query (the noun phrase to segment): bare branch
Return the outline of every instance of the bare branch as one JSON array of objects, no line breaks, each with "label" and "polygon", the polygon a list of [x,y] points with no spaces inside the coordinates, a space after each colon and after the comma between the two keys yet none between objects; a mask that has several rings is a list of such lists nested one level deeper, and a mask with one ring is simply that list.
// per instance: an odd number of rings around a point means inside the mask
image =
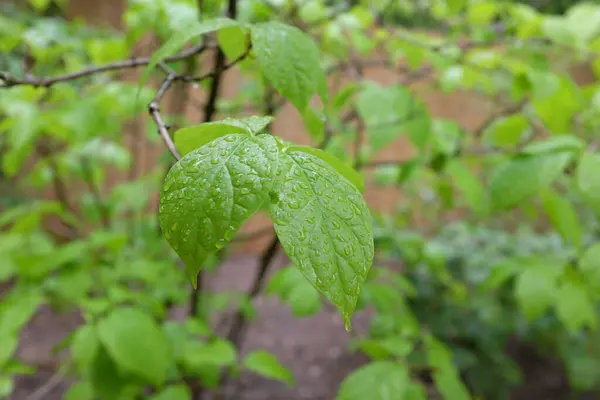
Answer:
[{"label": "bare branch", "polygon": [[[119,61],[111,63],[105,65],[89,67],[76,72],[60,75],[53,77],[36,77],[32,76],[21,78],[14,77],[6,72],[0,72],[0,88],[4,88],[21,85],[28,85],[38,87],[49,87],[57,83],[74,80],[104,72],[134,68],[150,64],[150,57],[137,57],[127,60]],[[175,55],[165,58],[162,62],[170,62],[179,61],[197,55],[214,46],[203,44],[185,50]]]}]

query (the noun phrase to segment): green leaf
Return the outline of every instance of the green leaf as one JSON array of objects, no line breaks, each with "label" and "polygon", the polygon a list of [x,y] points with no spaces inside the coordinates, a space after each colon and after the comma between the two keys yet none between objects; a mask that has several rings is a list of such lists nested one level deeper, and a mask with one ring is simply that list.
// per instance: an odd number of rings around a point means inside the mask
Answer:
[{"label": "green leaf", "polygon": [[499,146],[516,146],[520,140],[527,132],[529,128],[529,123],[523,114],[516,114],[511,116],[501,118],[497,120],[484,132],[484,136],[494,145]]},{"label": "green leaf", "polygon": [[446,0],[447,5],[451,13],[451,14],[455,14],[460,11],[468,4],[468,0]]},{"label": "green leaf", "polygon": [[198,36],[224,28],[234,26],[238,24],[235,20],[220,17],[198,23],[191,26],[187,25],[174,32],[172,37],[153,54],[147,67],[140,79],[140,87],[146,81],[150,73],[161,60],[173,55],[181,49],[186,42]]},{"label": "green leaf", "polygon": [[272,294],[277,294],[282,301],[287,301],[294,315],[297,317],[312,315],[321,310],[321,300],[318,291],[308,282],[297,268],[291,266],[278,270],[272,277],[267,287],[267,293]]},{"label": "green leaf", "polygon": [[550,185],[555,178],[557,178],[566,166],[570,159],[570,154],[566,153],[557,153],[535,156],[520,156],[509,160],[498,166],[492,173],[489,180],[489,188],[492,201],[495,207],[499,209],[508,209],[526,200],[536,194]]},{"label": "green leaf", "polygon": [[215,139],[204,146],[189,153],[173,166],[167,175],[161,194],[159,210],[160,223],[164,236],[186,265],[186,269],[191,280],[195,286],[198,272],[207,256],[216,252],[230,241],[237,229],[269,199],[269,195],[277,169],[278,150],[276,141],[271,135],[250,136],[243,134],[233,134]]},{"label": "green leaf", "polygon": [[128,383],[128,379],[121,374],[118,366],[108,353],[104,347],[100,347],[92,363],[90,373],[90,381],[97,396],[103,400],[110,400],[117,399],[120,397]]},{"label": "green leaf", "polygon": [[336,398],[338,400],[400,400],[407,399],[406,392],[410,384],[410,378],[407,368],[403,365],[389,361],[375,361],[354,371],[342,382]]},{"label": "green leaf", "polygon": [[514,290],[517,303],[527,319],[532,320],[536,319],[546,312],[553,303],[556,291],[556,282],[559,276],[562,272],[562,266],[551,262],[546,263],[540,260],[535,260],[532,264],[526,265],[524,270],[517,278]]},{"label": "green leaf", "polygon": [[90,325],[85,325],[76,331],[73,337],[71,345],[71,355],[73,358],[75,364],[80,371],[86,371],[90,366],[100,346],[99,338],[94,326]]},{"label": "green leaf", "polygon": [[190,390],[187,386],[182,384],[174,385],[168,387],[164,389],[158,393],[150,397],[149,400],[191,400],[191,395]]},{"label": "green leaf", "polygon": [[271,202],[269,210],[285,252],[313,286],[336,306],[342,314],[347,329],[350,329],[350,317],[355,308],[361,288],[370,268],[374,255],[372,224],[370,213],[365,202],[357,188],[351,183],[340,176],[337,170],[317,156],[302,151],[288,151],[282,154],[280,160],[284,176],[276,191],[278,197]]},{"label": "green leaf", "polygon": [[0,337],[0,343],[3,343],[0,347],[0,368],[2,368],[12,357],[18,345],[18,338],[16,334],[6,334]]},{"label": "green leaf", "polygon": [[570,201],[557,193],[547,190],[542,195],[542,204],[551,222],[561,235],[565,241],[579,249],[582,245],[582,240],[583,232],[578,215]]},{"label": "green leaf", "polygon": [[83,382],[79,382],[70,386],[66,393],[65,392],[64,400],[92,400],[94,393],[93,388],[90,383]]},{"label": "green leaf", "polygon": [[223,52],[230,60],[234,60],[242,56],[247,50],[249,46],[249,37],[246,28],[242,26],[237,25],[220,29],[217,33],[217,38],[219,45]]},{"label": "green leaf", "polygon": [[561,281],[556,294],[555,305],[557,315],[559,319],[565,327],[571,333],[576,333],[582,328],[586,326],[592,328],[596,326],[596,314],[594,304],[588,295],[584,283],[574,277],[568,276]]},{"label": "green leaf", "polygon": [[361,91],[356,101],[357,110],[361,118],[365,121],[370,144],[375,152],[381,150],[405,132],[417,148],[423,149],[429,139],[431,127],[431,120],[427,109],[422,102],[413,95],[407,87],[395,86],[384,87],[375,83],[368,83]]},{"label": "green leaf", "polygon": [[433,368],[433,379],[438,390],[445,400],[467,400],[471,398],[467,389],[460,379],[458,372],[452,361],[452,354],[448,348],[442,343],[432,336],[427,334],[424,341],[426,348],[428,362]]},{"label": "green leaf", "polygon": [[14,381],[12,377],[6,376],[0,376],[0,398],[8,398],[14,389]]},{"label": "green leaf", "polygon": [[196,149],[203,146],[216,139],[231,134],[248,134],[248,131],[244,128],[219,121],[217,122],[211,122],[183,128],[175,132],[174,137],[175,145],[181,156],[183,156]]},{"label": "green leaf", "polygon": [[123,307],[113,311],[98,323],[97,330],[100,340],[111,357],[121,370],[134,374],[154,384],[160,384],[166,379],[167,371],[171,364],[171,357],[169,345],[165,336],[152,318],[142,310],[131,307]]},{"label": "green leaf", "polygon": [[578,137],[571,135],[555,135],[540,141],[533,142],[524,147],[521,152],[534,155],[537,154],[563,152],[572,152],[578,155],[585,149],[585,143]]},{"label": "green leaf", "polygon": [[317,46],[310,37],[297,28],[278,22],[267,22],[253,25],[251,29],[252,47],[255,56],[263,73],[273,86],[296,107],[299,111],[303,112],[312,97],[316,92],[321,98],[323,103],[327,103],[327,86],[325,74],[320,65],[320,54]]},{"label": "green leaf", "polygon": [[364,181],[361,175],[348,165],[344,163],[336,157],[322,150],[306,146],[292,145],[285,151],[290,152],[302,152],[310,154],[319,158],[326,162],[351,183],[362,193],[364,190]]},{"label": "green leaf", "polygon": [[489,199],[482,184],[472,171],[459,160],[457,159],[451,159],[446,166],[446,170],[452,178],[455,184],[462,194],[470,208],[480,216],[486,215],[489,207]]},{"label": "green leaf", "polygon": [[246,369],[266,378],[277,380],[285,383],[289,386],[294,386],[294,378],[292,372],[282,365],[273,354],[263,350],[258,350],[249,353],[244,359],[243,364]]},{"label": "green leaf", "polygon": [[580,259],[578,264],[581,271],[589,285],[596,290],[600,290],[600,243],[596,243],[587,249]]},{"label": "green leaf", "polygon": [[228,341],[221,339],[217,339],[209,343],[202,343],[195,341],[186,343],[185,363],[189,368],[196,369],[204,367],[220,367],[233,365],[236,361],[236,351],[234,346]]},{"label": "green leaf", "polygon": [[598,171],[600,171],[600,153],[585,152],[582,157],[578,166],[577,171],[576,180],[578,189],[582,194],[586,202],[598,213],[600,213],[600,179],[598,179]]},{"label": "green leaf", "polygon": [[17,334],[23,327],[33,316],[42,303],[43,299],[38,290],[32,290],[22,292],[11,292],[10,296],[4,295],[0,310],[0,335],[11,334]]}]

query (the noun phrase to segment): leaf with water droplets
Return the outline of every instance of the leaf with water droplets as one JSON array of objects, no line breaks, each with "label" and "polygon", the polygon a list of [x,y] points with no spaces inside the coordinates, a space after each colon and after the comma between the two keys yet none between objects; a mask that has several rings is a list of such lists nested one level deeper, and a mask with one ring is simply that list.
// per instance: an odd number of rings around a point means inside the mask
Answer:
[{"label": "leaf with water droplets", "polygon": [[217,251],[230,241],[237,229],[268,200],[278,163],[279,152],[275,138],[269,135],[251,136],[247,134],[230,134],[211,141],[205,145],[185,155],[168,173],[161,191],[159,211],[160,223],[164,236],[186,265],[186,269],[193,283],[207,256]]},{"label": "leaf with water droplets", "polygon": [[262,117],[254,116],[236,119],[229,117],[219,121],[210,122],[183,128],[175,132],[174,137],[174,141],[177,149],[182,156],[220,137],[230,134],[238,133],[255,135],[263,131],[266,127],[274,118],[270,116]]},{"label": "leaf with water droplets", "polygon": [[364,191],[364,181],[361,175],[349,166],[333,155],[322,150],[306,146],[293,145],[289,147],[288,152],[297,151],[305,152],[320,158],[334,168],[349,181],[356,186],[361,193]]},{"label": "leaf with water droplets", "polygon": [[323,102],[327,102],[327,87],[325,74],[320,65],[320,56],[318,47],[311,38],[299,29],[279,22],[267,22],[253,25],[251,31],[252,49],[262,71],[266,77],[278,91],[292,103],[295,107],[301,111],[305,109],[312,96],[316,93],[320,96]]},{"label": "leaf with water droplets", "polygon": [[276,231],[285,251],[293,262],[313,286],[336,306],[344,318],[346,328],[350,330],[350,318],[355,308],[360,291],[372,263],[374,253],[371,215],[366,204],[357,187],[321,158],[303,151],[295,151],[291,148],[280,156],[280,166],[283,176],[277,183],[275,190],[278,194],[277,198],[271,202],[269,211],[274,222]]}]

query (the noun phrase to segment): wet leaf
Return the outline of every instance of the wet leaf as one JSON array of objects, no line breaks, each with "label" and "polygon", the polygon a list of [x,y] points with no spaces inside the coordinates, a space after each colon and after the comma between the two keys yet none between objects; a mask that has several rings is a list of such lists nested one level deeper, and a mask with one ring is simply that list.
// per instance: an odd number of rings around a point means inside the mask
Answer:
[{"label": "wet leaf", "polygon": [[329,164],[315,155],[300,151],[289,151],[282,154],[280,160],[284,176],[276,189],[277,199],[270,204],[270,212],[278,235],[285,251],[293,262],[313,286],[336,306],[342,314],[347,329],[350,329],[350,318],[355,308],[361,288],[371,266],[374,251],[371,215],[364,200],[356,187]]},{"label": "wet leaf", "polygon": [[159,211],[160,224],[166,239],[184,262],[190,278],[195,285],[197,274],[208,255],[216,252],[229,242],[242,223],[258,210],[268,198],[277,168],[278,149],[275,139],[269,135],[251,136],[244,134],[231,134],[219,138],[189,153],[173,166],[167,175],[161,193]]}]

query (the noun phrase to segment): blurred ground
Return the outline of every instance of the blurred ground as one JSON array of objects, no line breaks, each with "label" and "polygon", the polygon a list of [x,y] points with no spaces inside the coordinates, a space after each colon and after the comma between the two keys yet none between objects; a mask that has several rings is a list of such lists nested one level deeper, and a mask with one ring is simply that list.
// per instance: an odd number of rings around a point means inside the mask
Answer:
[{"label": "blurred ground", "polygon": [[[366,361],[364,356],[349,353],[347,349],[350,336],[345,332],[341,318],[333,308],[328,307],[315,316],[301,319],[294,318],[287,307],[274,299],[260,296],[255,302],[259,314],[248,332],[243,352],[258,349],[266,349],[275,353],[283,364],[294,372],[297,387],[293,388],[250,374],[243,374],[239,380],[227,388],[232,400],[333,400],[339,384],[348,373]],[[55,374],[48,353],[57,342],[76,327],[80,320],[76,314],[56,315],[48,309],[43,309],[23,332],[19,354],[25,361],[49,366],[35,376],[21,378],[11,400],[60,400],[69,383],[63,380],[59,384],[47,385],[48,391],[38,391]],[[568,389],[559,367],[538,356],[526,347],[516,344],[508,350],[522,367],[528,382],[515,392],[512,400],[565,400],[570,398],[567,393]],[[256,270],[258,261],[256,257],[245,255],[233,255],[216,274],[210,277],[212,287],[218,290],[244,289],[249,286]],[[356,315],[353,321],[354,333],[362,332],[367,328],[368,316],[364,312]],[[286,259],[280,255],[275,262],[277,269],[287,264]]]}]

